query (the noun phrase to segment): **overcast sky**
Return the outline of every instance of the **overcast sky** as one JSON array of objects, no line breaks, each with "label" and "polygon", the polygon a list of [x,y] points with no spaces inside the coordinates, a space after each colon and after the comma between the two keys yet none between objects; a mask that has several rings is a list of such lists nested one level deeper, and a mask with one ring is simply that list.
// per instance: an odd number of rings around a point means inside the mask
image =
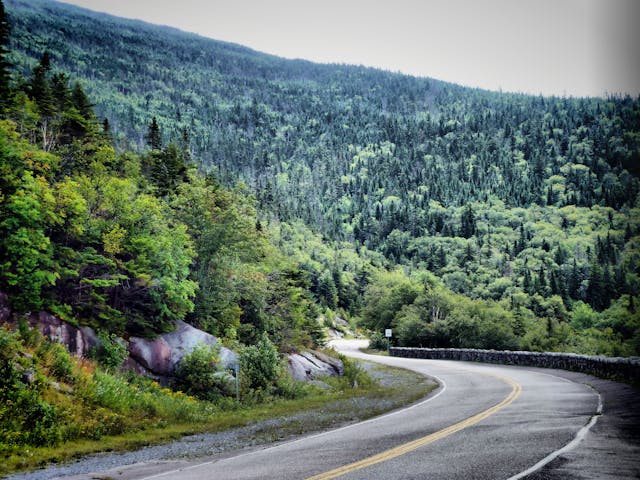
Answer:
[{"label": "overcast sky", "polygon": [[66,0],[66,2],[124,17],[141,19],[153,23],[172,26],[212,38],[241,44],[257,50],[289,58],[301,58],[315,61],[365,65],[494,90],[550,95],[601,96],[607,93],[623,93],[640,94],[640,37],[636,24],[640,16],[640,0]]}]

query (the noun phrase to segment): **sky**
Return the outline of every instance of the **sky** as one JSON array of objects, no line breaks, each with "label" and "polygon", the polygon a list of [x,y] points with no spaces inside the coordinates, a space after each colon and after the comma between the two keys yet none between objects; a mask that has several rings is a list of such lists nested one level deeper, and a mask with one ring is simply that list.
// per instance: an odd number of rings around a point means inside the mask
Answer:
[{"label": "sky", "polygon": [[208,37],[240,44],[264,52],[287,58],[300,58],[323,63],[343,63],[368,66],[498,91],[567,96],[602,96],[608,94],[640,95],[640,29],[635,28],[640,15],[640,0],[63,0],[76,5],[120,16],[171,26]]}]

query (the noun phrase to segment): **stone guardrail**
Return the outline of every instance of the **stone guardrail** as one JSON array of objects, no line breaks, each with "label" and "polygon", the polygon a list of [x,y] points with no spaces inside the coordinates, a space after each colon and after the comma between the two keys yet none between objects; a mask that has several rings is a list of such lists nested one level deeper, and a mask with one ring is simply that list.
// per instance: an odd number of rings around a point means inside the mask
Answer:
[{"label": "stone guardrail", "polygon": [[611,357],[591,356],[567,353],[514,351],[502,351],[471,349],[391,347],[389,353],[393,356],[411,358],[454,360],[536,367],[560,369],[585,373],[604,378],[619,380],[636,384],[640,383],[640,357]]}]

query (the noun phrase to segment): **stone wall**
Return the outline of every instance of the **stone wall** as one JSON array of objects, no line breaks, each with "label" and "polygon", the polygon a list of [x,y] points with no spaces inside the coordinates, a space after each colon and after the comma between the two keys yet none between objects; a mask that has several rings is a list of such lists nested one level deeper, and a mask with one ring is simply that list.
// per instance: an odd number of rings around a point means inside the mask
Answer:
[{"label": "stone wall", "polygon": [[581,372],[600,377],[635,383],[640,382],[640,358],[636,357],[627,358],[591,356],[565,353],[481,350],[475,349],[453,349],[393,347],[389,350],[392,356],[412,358],[455,360],[525,366],[560,369]]}]

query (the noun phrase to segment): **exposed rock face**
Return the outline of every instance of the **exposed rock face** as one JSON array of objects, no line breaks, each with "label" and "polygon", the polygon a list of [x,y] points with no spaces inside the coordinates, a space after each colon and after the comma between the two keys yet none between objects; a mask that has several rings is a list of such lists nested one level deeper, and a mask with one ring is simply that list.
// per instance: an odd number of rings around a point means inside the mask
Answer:
[{"label": "exposed rock face", "polygon": [[[152,339],[133,337],[129,339],[128,348],[129,356],[123,365],[124,369],[162,381],[168,380],[173,374],[177,365],[199,345],[215,346],[218,342],[218,338],[181,321],[177,321],[175,330]],[[94,330],[88,326],[76,327],[46,312],[42,311],[28,315],[27,321],[32,328],[37,328],[43,336],[63,344],[75,356],[86,357],[93,348],[100,345],[100,340]],[[317,351],[305,351],[287,356],[289,372],[296,380],[313,381],[322,376],[338,376],[344,373],[343,363],[339,360]],[[221,365],[231,369],[238,361],[238,354],[224,347],[220,349]],[[11,320],[11,312],[7,295],[0,291],[0,323]]]},{"label": "exposed rock face", "polygon": [[336,339],[342,338],[346,335],[350,335],[354,336],[354,332],[351,330],[347,321],[339,317],[335,317],[332,324],[329,325],[328,330],[328,334],[329,338]]},{"label": "exposed rock face", "polygon": [[[171,332],[163,334],[154,339],[147,339],[136,337],[130,337],[129,350],[131,359],[148,371],[160,376],[170,376],[174,371],[176,367],[186,355],[193,351],[196,346],[201,345],[215,346],[219,340],[214,336],[179,320],[176,324],[176,329]],[[232,367],[237,361],[237,353],[221,346],[220,356],[222,365],[226,367]],[[129,363],[130,367],[135,371],[139,370],[135,364]]]},{"label": "exposed rock face", "polygon": [[[165,340],[160,337],[151,340],[138,337],[131,337],[128,348],[130,358],[140,365],[146,370],[150,371],[158,375],[168,375],[172,373],[173,367],[171,364],[171,349]],[[138,370],[136,367],[134,371]]]},{"label": "exposed rock face", "polygon": [[344,367],[342,361],[319,352],[315,351],[303,351],[305,352],[296,353],[288,355],[288,365],[290,373],[294,379],[299,380],[311,381],[323,376],[336,376],[344,374]]},{"label": "exposed rock face", "polygon": [[65,345],[69,352],[73,355],[80,357],[86,356],[93,347],[99,345],[100,341],[95,331],[91,328],[86,326],[78,327],[72,325],[44,311],[33,313],[28,316],[27,321],[32,328],[37,328],[43,336]]},{"label": "exposed rock face", "polygon": [[[128,370],[157,379],[166,379],[172,375],[177,364],[199,344],[214,346],[219,342],[217,338],[180,320],[173,331],[159,336],[154,339],[146,339],[132,336],[128,345],[129,355],[122,368]],[[93,348],[99,346],[101,341],[96,333],[91,327],[85,326],[77,327],[44,311],[27,315],[27,321],[30,327],[38,329],[44,337],[62,344],[74,355],[80,357],[86,357]],[[11,311],[8,296],[0,291],[0,323],[11,321]],[[237,362],[237,353],[221,346],[220,356],[222,365],[229,368]]]},{"label": "exposed rock face", "polygon": [[[52,340],[60,343],[66,346],[70,353],[76,356],[86,356],[91,349],[99,344],[99,340],[94,330],[89,327],[77,327],[54,316],[44,311],[39,312],[26,315],[26,320],[30,327],[37,329],[44,336]],[[0,323],[9,322],[13,319],[8,296],[4,293],[0,291]]]}]

